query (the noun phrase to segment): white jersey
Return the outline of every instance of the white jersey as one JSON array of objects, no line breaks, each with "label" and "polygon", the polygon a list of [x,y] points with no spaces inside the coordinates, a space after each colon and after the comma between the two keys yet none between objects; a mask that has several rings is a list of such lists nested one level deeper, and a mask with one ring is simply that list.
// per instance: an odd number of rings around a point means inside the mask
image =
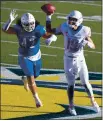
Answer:
[{"label": "white jersey", "polygon": [[77,56],[81,54],[79,53],[83,53],[83,49],[84,43],[85,38],[89,36],[90,38],[91,34],[91,30],[90,27],[84,26],[83,25],[79,26],[80,27],[76,30],[74,30],[68,26],[67,22],[66,22],[62,24],[57,28],[56,29],[56,33],[58,33],[62,32],[62,33],[64,37],[64,50],[65,48],[64,54],[67,56]]}]

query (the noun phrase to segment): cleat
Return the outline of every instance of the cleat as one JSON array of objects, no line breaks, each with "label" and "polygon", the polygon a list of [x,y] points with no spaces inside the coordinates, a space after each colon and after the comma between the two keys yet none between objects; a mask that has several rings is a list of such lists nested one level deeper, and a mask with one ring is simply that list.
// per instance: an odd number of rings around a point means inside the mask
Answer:
[{"label": "cleat", "polygon": [[42,103],[36,103],[36,107],[38,108],[43,106]]},{"label": "cleat", "polygon": [[38,108],[43,106],[43,105],[40,99],[35,97],[36,107]]},{"label": "cleat", "polygon": [[100,108],[96,101],[95,100],[92,104],[93,108],[96,113],[100,112]]},{"label": "cleat", "polygon": [[38,98],[38,94],[35,94],[34,99],[35,99],[36,107],[38,108],[43,106],[43,105],[39,97]]},{"label": "cleat", "polygon": [[22,75],[22,80],[24,84],[24,88],[27,92],[28,91],[30,90],[28,84],[27,78],[23,76]]},{"label": "cleat", "polygon": [[68,110],[69,112],[72,116],[76,116],[77,114],[75,109],[74,106],[69,106]]}]

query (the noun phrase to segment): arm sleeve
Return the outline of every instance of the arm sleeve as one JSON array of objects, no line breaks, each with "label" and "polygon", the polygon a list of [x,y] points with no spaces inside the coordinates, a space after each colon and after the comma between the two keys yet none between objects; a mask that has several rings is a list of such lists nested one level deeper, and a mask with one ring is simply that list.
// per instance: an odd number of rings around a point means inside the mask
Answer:
[{"label": "arm sleeve", "polygon": [[60,26],[56,28],[56,34],[62,34],[61,25]]},{"label": "arm sleeve", "polygon": [[51,28],[51,21],[46,21],[46,28],[47,32],[52,33],[58,35],[62,34],[60,30],[60,27],[56,28]]}]

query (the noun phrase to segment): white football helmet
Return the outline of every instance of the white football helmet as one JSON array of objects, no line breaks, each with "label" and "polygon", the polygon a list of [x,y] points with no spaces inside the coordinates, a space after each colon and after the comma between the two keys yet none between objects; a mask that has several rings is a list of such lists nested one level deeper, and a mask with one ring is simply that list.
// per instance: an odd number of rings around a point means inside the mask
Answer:
[{"label": "white football helmet", "polygon": [[[70,13],[67,17],[67,24],[71,27],[75,25],[78,27],[79,26],[80,26],[83,21],[83,17],[82,13],[76,10],[75,10],[71,12]],[[72,24],[70,24],[71,22],[69,21],[72,21]]]},{"label": "white football helmet", "polygon": [[22,27],[23,27],[25,31],[30,32],[34,30],[35,28],[35,19],[33,15],[29,13],[26,13],[22,15],[21,20]]}]

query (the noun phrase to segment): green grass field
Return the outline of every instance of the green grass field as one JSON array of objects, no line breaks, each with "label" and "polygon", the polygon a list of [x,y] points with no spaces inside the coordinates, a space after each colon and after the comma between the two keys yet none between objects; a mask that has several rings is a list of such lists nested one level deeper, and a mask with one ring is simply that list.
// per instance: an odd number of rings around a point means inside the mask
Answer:
[{"label": "green grass field", "polygon": [[[102,5],[101,7],[102,1],[93,1],[81,2],[77,1],[76,4],[74,1],[73,3],[69,1],[68,2],[64,2],[56,1],[51,3],[56,6],[56,11],[52,18],[52,27],[56,27],[60,25],[63,22],[67,20],[63,19],[57,18],[57,16],[65,16],[71,11],[75,9],[76,9],[82,12],[85,17],[98,16],[101,18],[102,10]],[[91,21],[87,20],[85,20],[84,23],[84,25],[91,27],[92,33],[92,38],[96,46],[96,50],[92,50],[87,47],[85,47],[85,56],[87,63],[89,71],[97,72],[101,72],[102,68],[102,52],[101,54],[102,48],[102,22],[98,20]],[[13,9],[17,9],[17,12],[20,18],[23,13],[29,12],[33,14],[37,20],[39,20],[41,24],[45,26],[46,15],[42,12],[40,8],[45,2],[39,2],[35,1],[28,2],[30,1],[24,2],[26,1],[11,1],[13,2],[2,1],[1,4],[1,28],[4,22],[6,22],[9,16],[10,11]],[[54,48],[43,46],[44,44],[45,46],[43,39],[41,39],[41,52],[44,54],[48,54],[48,56],[42,55],[43,66],[41,67],[44,68],[63,69],[63,52],[64,54],[63,47],[64,47],[63,40],[63,36],[58,36],[58,40],[54,43],[54,42],[50,45]],[[17,56],[10,56],[10,54],[14,54],[17,55],[18,44],[16,43],[10,43],[11,41],[16,42],[17,42],[17,37],[13,35],[8,35],[2,32],[1,33],[1,63],[13,64],[17,64],[18,62]],[[4,42],[4,41],[8,41],[9,42]],[[12,22],[15,23],[15,22],[16,21]],[[54,56],[49,56],[52,55]]]}]

